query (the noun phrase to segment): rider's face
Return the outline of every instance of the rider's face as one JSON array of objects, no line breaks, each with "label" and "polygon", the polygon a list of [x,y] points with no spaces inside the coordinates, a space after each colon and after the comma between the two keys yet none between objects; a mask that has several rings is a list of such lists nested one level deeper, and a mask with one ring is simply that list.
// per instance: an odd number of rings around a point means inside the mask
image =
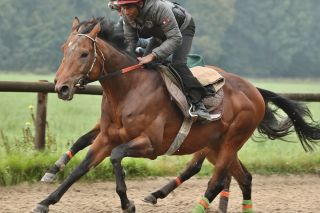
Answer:
[{"label": "rider's face", "polygon": [[139,10],[137,5],[133,4],[127,4],[129,5],[125,5],[121,6],[122,14],[128,18],[128,19],[133,20],[139,15]]}]

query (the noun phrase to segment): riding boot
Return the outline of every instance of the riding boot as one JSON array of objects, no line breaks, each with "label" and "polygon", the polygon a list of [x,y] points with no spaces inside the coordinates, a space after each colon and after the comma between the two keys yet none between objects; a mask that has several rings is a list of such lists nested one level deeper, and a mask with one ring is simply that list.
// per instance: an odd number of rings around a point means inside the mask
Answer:
[{"label": "riding boot", "polygon": [[204,120],[206,120],[211,121],[211,117],[208,111],[204,105],[202,101],[202,100],[208,93],[205,87],[203,87],[200,83],[192,74],[189,68],[184,64],[172,64],[172,66],[179,74],[183,82],[186,95],[189,101],[193,106],[193,111],[190,113],[193,115],[198,116]]},{"label": "riding boot", "polygon": [[194,108],[192,112],[191,113],[192,115],[196,115],[197,116],[201,119],[204,119],[208,121],[212,121],[212,119],[209,112],[205,106],[204,105],[202,101],[199,102],[195,104],[193,104]]}]

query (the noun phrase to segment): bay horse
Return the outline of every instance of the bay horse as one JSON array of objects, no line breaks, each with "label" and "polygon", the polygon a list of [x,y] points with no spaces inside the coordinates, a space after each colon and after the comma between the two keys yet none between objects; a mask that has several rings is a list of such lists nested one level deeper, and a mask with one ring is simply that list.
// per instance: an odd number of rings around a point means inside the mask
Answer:
[{"label": "bay horse", "polygon": [[[94,128],[77,139],[76,141],[67,152],[66,152],[50,167],[41,180],[42,181],[48,183],[52,183],[56,178],[57,173],[63,170],[66,165],[77,153],[93,143],[93,141],[100,132],[100,122],[94,126]],[[145,197],[144,201],[149,203],[156,204],[158,198],[164,199],[167,195],[184,182],[200,171],[206,155],[204,154],[209,152],[202,149],[199,153],[195,153],[193,157],[188,164],[187,168],[177,177],[171,181],[165,186],[153,193],[146,197]],[[231,181],[231,177],[226,178],[224,189],[221,193],[219,207],[220,212],[227,212],[229,190]],[[122,36],[122,29],[119,29],[120,25],[113,23],[109,23],[113,25],[114,32],[120,30],[121,34],[121,38],[116,38],[116,40],[121,40]],[[79,30],[89,24],[91,24],[91,20],[79,23],[78,31]],[[103,100],[105,100],[105,94],[103,94]],[[115,29],[115,25],[117,29],[117,30]],[[213,153],[209,155],[213,155]]]},{"label": "bay horse", "polygon": [[[77,85],[83,85],[90,81],[99,81],[105,94],[101,106],[100,128],[84,160],[57,189],[37,205],[33,212],[49,212],[49,206],[57,203],[66,191],[82,176],[108,156],[113,166],[116,180],[116,191],[119,196],[123,212],[135,212],[135,204],[128,199],[124,173],[121,162],[124,157],[140,157],[154,159],[161,155],[165,154],[175,137],[184,118],[182,114],[171,100],[159,73],[154,70],[135,66],[134,71],[123,74],[127,67],[131,67],[137,64],[137,60],[125,53],[123,39],[113,35],[112,26],[94,19],[89,26],[79,30],[80,21],[76,18],[73,23],[71,32],[66,42],[63,46],[64,57],[56,74],[55,81],[55,88],[60,99],[67,100],[72,100]],[[195,153],[196,166],[192,165],[187,168],[188,172],[192,175],[189,169],[199,168],[205,158],[215,164],[215,171],[208,184],[207,190],[192,212],[203,212],[221,191],[230,174],[236,179],[243,193],[244,211],[251,211],[251,186],[252,176],[238,158],[237,153],[257,128],[261,133],[273,139],[282,137],[290,133],[289,127],[293,126],[305,150],[312,150],[320,139],[320,127],[318,123],[313,121],[307,122],[304,117],[312,118],[307,108],[300,104],[263,89],[258,89],[249,82],[236,75],[219,70],[226,80],[223,90],[225,95],[223,103],[224,114],[220,120],[206,124],[194,123],[190,132],[183,144],[173,155],[183,155]],[[278,122],[275,116],[275,111],[268,107],[269,101],[284,111],[289,117],[286,122]],[[179,184],[179,180],[162,188],[169,192]],[[161,198],[165,193],[160,190],[151,194],[152,199]]]}]

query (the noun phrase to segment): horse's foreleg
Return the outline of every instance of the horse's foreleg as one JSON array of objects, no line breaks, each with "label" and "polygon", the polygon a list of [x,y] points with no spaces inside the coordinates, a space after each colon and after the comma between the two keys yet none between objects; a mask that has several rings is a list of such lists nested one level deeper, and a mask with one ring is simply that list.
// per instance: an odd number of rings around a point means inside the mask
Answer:
[{"label": "horse's foreleg", "polygon": [[51,183],[56,179],[56,175],[58,172],[63,170],[65,166],[71,159],[74,156],[81,150],[92,144],[92,142],[96,137],[99,134],[100,130],[101,129],[97,128],[94,129],[80,137],[72,146],[70,150],[63,154],[45,174],[42,178],[41,180],[42,182]]},{"label": "horse's foreleg", "polygon": [[127,143],[122,144],[114,148],[111,153],[110,159],[113,166],[114,171],[116,179],[116,191],[120,198],[121,202],[121,207],[124,212],[129,213],[135,212],[135,207],[133,202],[128,200],[127,193],[127,188],[125,182],[125,174],[122,167],[121,162],[124,157],[146,157],[153,158],[154,150],[151,144],[149,137],[145,136],[140,136],[131,141]]},{"label": "horse's foreleg", "polygon": [[49,206],[58,202],[66,191],[70,188],[73,183],[74,183],[90,170],[92,168],[99,164],[102,160],[110,154],[112,148],[110,145],[96,140],[99,140],[99,136],[95,140],[93,145],[92,145],[85,158],[81,163],[68,177],[58,188],[45,199],[41,201],[33,211],[34,212],[40,213],[44,213],[48,212],[49,208]]},{"label": "horse's foreleg", "polygon": [[195,153],[192,159],[188,164],[187,168],[177,177],[158,190],[152,193],[146,197],[144,199],[145,202],[149,203],[156,204],[158,198],[162,199],[166,197],[170,193],[184,182],[199,172],[205,159],[208,152],[208,150],[202,150],[202,151]]}]

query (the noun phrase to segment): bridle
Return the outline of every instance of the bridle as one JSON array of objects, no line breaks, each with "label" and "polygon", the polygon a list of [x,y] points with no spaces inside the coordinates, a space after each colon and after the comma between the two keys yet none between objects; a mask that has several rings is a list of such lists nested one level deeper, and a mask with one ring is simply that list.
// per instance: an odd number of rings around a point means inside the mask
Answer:
[{"label": "bridle", "polygon": [[[117,75],[126,73],[131,71],[136,70],[143,67],[142,65],[138,64],[125,68],[121,69],[121,70],[110,73],[107,73],[105,70],[105,62],[106,60],[104,55],[97,45],[97,40],[93,38],[86,34],[78,33],[77,36],[84,36],[89,39],[93,42],[94,54],[94,58],[90,68],[82,78],[81,77],[76,85],[76,86],[80,88],[84,88],[84,85],[106,78],[115,76]],[[95,80],[89,80],[89,76],[95,65],[97,58],[98,55],[97,50],[99,51],[101,56],[102,62],[102,74]]]},{"label": "bridle", "polygon": [[98,80],[106,75],[105,66],[105,57],[103,53],[99,48],[97,45],[97,40],[93,38],[86,34],[78,33],[77,36],[84,36],[89,39],[93,42],[94,54],[94,58],[93,60],[90,68],[86,73],[81,79],[79,79],[78,83],[75,85],[78,85],[78,87],[83,87],[83,85],[96,81],[97,80],[90,81],[89,78],[90,73],[92,72],[93,68],[95,65],[97,58],[98,55],[97,50],[99,51],[101,56],[102,62],[101,61],[102,67],[102,72],[101,76],[97,79]]}]

